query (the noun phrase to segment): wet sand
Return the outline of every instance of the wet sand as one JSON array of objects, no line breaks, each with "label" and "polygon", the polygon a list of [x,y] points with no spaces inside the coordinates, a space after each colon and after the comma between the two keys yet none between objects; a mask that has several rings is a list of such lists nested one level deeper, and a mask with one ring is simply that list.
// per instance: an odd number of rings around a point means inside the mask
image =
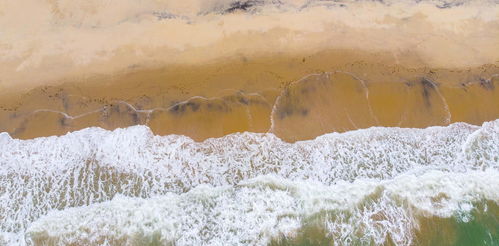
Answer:
[{"label": "wet sand", "polygon": [[13,93],[0,99],[0,131],[6,131],[14,137],[23,139],[45,136],[58,135],[92,126],[112,129],[140,124],[148,125],[156,134],[183,134],[200,141],[212,137],[218,137],[235,132],[271,132],[288,141],[310,139],[328,132],[339,132],[376,126],[423,127],[461,122],[476,124],[496,119],[499,115],[499,68],[493,64],[466,69],[450,69],[408,68],[398,65],[385,65],[374,60],[381,55],[341,50],[329,50],[305,56],[283,56],[240,58],[197,66],[180,66],[146,70],[134,69],[111,75],[91,77],[54,86],[38,87],[26,93]]}]

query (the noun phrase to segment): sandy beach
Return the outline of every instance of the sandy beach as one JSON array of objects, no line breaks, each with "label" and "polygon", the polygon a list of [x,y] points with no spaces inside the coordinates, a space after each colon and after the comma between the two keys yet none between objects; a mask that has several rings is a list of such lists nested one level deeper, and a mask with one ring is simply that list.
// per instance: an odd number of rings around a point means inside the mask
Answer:
[{"label": "sandy beach", "polygon": [[[18,4],[3,3],[5,11],[0,16],[0,25],[6,30],[1,38],[0,79],[0,129],[20,138],[56,135],[92,126],[109,129],[147,123],[157,134],[184,134],[199,140],[235,132],[272,132],[289,141],[312,138],[325,133],[377,126],[423,127],[461,121],[477,124],[497,118],[499,98],[496,92],[499,50],[498,5],[471,3],[450,8],[431,3],[414,4],[393,2],[388,8],[385,4],[363,2],[305,5],[298,1],[291,1],[281,6],[266,4],[236,8],[228,2],[177,4],[172,1],[161,1],[138,6],[132,1],[116,6],[97,1],[88,5],[71,1],[36,3],[25,1],[43,10],[20,9]],[[157,11],[167,7],[169,12]],[[20,11],[25,15],[12,16]]]},{"label": "sandy beach", "polygon": [[377,1],[313,0],[0,0],[0,245],[401,245],[499,245],[499,148],[499,5],[497,0],[385,0]]},{"label": "sandy beach", "polygon": [[[147,123],[157,134],[183,134],[199,140],[235,132],[272,132],[289,141],[312,138],[325,133],[377,126],[423,127],[461,121],[477,124],[497,118],[499,98],[495,89],[498,82],[499,26],[497,5],[473,3],[445,8],[436,4],[393,3],[388,7],[383,4],[367,2],[304,6],[292,1],[283,6],[265,5],[230,10],[228,3],[175,5],[171,0],[137,6],[131,1],[119,6],[111,6],[97,1],[87,6],[77,1],[37,3],[25,1],[44,10],[34,12],[17,4],[3,3],[5,11],[0,16],[0,25],[6,30],[0,40],[2,55],[0,59],[0,129],[20,138],[59,135],[93,125],[109,129]],[[12,14],[29,11],[23,17]],[[169,12],[156,11],[168,7]]]},{"label": "sandy beach", "polygon": [[60,85],[39,87],[23,93],[13,93],[0,99],[0,127],[14,136],[23,139],[43,136],[58,135],[92,126],[112,129],[146,123],[157,135],[180,134],[200,140],[236,132],[272,132],[289,141],[308,139],[333,131],[341,132],[374,126],[421,127],[436,125],[447,125],[453,122],[465,122],[476,124],[495,119],[499,114],[498,74],[499,69],[495,64],[466,69],[452,69],[408,68],[398,65],[391,66],[367,61],[351,62],[346,58],[362,57],[363,54],[345,51],[325,51],[306,56],[238,59],[198,66],[193,65],[124,72],[106,76],[102,75],[65,83]]}]

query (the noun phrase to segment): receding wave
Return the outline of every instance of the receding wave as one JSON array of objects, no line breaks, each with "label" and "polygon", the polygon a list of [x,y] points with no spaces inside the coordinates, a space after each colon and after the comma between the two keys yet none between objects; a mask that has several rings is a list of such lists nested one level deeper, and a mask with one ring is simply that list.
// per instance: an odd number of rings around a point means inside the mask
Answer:
[{"label": "receding wave", "polygon": [[330,187],[308,182],[297,182],[265,176],[239,183],[238,185],[218,187],[202,186],[180,195],[171,193],[161,196],[146,199],[117,196],[111,201],[93,205],[52,212],[32,224],[28,231],[32,239],[37,243],[50,242],[61,245],[116,244],[143,244],[212,245],[223,243],[227,245],[264,245],[270,243],[271,239],[280,237],[293,238],[303,225],[314,223],[325,231],[330,240],[342,245],[361,243],[370,243],[378,245],[386,243],[388,237],[397,245],[409,245],[414,243],[413,233],[418,226],[416,214],[426,212],[425,216],[455,217],[463,221],[474,208],[472,203],[484,199],[498,201],[499,172],[447,173],[436,171],[420,175],[403,175],[393,180],[381,182],[363,180],[352,183],[339,183]]},{"label": "receding wave", "polygon": [[[77,245],[98,244],[130,245],[153,244],[197,245],[221,243],[263,245],[284,242],[298,237],[312,225],[317,225],[324,238],[340,244],[383,244],[410,245],[421,239],[415,237],[425,219],[448,218],[463,222],[482,216],[494,216],[499,198],[499,120],[485,123],[480,127],[462,123],[419,129],[378,127],[342,133],[326,134],[313,140],[287,143],[271,134],[242,133],[196,142],[187,137],[178,135],[156,136],[144,125],[109,131],[98,128],[89,128],[62,136],[23,140],[13,139],[6,133],[0,134],[0,240],[12,244],[73,244]],[[486,232],[494,241],[498,234],[492,230]],[[479,216],[471,216],[477,209],[482,209]]]}]

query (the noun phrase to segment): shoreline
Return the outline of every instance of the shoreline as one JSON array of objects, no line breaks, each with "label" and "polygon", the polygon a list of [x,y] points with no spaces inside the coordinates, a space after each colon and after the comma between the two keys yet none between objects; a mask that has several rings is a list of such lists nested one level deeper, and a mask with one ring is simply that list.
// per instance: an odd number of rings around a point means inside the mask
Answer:
[{"label": "shoreline", "polygon": [[499,15],[499,6],[489,1],[454,4],[436,2],[406,3],[373,3],[369,2],[337,3],[291,0],[278,3],[273,1],[251,2],[242,6],[231,0],[197,1],[182,5],[170,0],[138,3],[132,1],[114,5],[99,1],[86,4],[76,1],[47,1],[23,0],[29,8],[20,8],[22,4],[0,3],[6,11],[0,12],[0,105],[0,130],[21,138],[62,134],[91,126],[98,126],[108,129],[146,123],[156,134],[183,134],[198,140],[244,131],[274,133],[287,141],[309,139],[327,132],[340,132],[372,126],[423,127],[433,125],[445,125],[457,121],[479,124],[499,117]]},{"label": "shoreline", "polygon": [[248,59],[237,59],[194,67],[190,66],[145,70],[135,69],[127,73],[117,74],[59,85],[41,87],[0,100],[0,130],[24,139],[40,136],[59,135],[72,131],[94,126],[110,129],[140,124],[148,125],[158,135],[179,134],[188,136],[198,141],[212,137],[217,137],[236,132],[272,132],[283,139],[291,142],[312,138],[333,131],[341,132],[373,126],[425,127],[435,125],[446,125],[453,122],[466,122],[474,125],[499,118],[499,67],[492,65],[460,70],[423,68],[415,69],[370,62],[365,59],[357,63],[361,54],[349,51],[329,51],[307,56],[279,56]]}]

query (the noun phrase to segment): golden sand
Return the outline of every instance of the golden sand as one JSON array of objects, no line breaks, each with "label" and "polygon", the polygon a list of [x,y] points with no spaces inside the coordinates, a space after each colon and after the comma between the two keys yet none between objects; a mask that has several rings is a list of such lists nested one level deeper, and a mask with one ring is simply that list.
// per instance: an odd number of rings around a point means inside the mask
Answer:
[{"label": "golden sand", "polygon": [[[333,131],[339,132],[375,126],[423,127],[437,125],[446,125],[453,122],[468,122],[476,125],[499,117],[498,66],[488,65],[463,70],[457,69],[416,69],[383,65],[367,59],[373,54],[362,54],[350,51],[325,51],[310,55],[297,57],[281,56],[227,60],[200,66],[180,66],[146,70],[133,70],[119,74],[85,78],[89,81],[69,81],[63,85],[39,87],[27,93],[12,94],[0,100],[0,131],[8,131],[13,137],[22,138],[56,135],[92,126],[112,129],[146,123],[157,135],[180,134],[189,136],[196,140],[222,136],[234,132],[271,132],[288,141],[308,139]],[[364,62],[350,62],[362,56]]]},{"label": "golden sand", "polygon": [[[125,70],[173,67],[180,65],[200,66],[226,59],[248,59],[265,56],[308,55],[329,50],[352,50],[366,53],[383,54],[375,62],[387,65],[399,65],[410,68],[429,67],[433,68],[462,69],[490,64],[497,64],[499,56],[499,5],[482,0],[478,0],[449,8],[429,3],[406,3],[342,2],[331,7],[326,3],[301,0],[284,0],[282,6],[265,5],[255,12],[236,11],[228,13],[223,11],[235,0],[190,0],[180,4],[177,0],[112,1],[102,0],[45,0],[0,1],[0,95],[14,91],[26,91],[38,86],[53,85],[97,75],[111,75]],[[339,63],[343,63],[350,59],[342,57]]]},{"label": "golden sand", "polygon": [[327,3],[296,0],[283,1],[280,6],[269,4],[250,10],[229,11],[233,0],[189,1],[182,3],[172,0],[122,1],[118,4],[101,0],[84,1],[44,0],[0,1],[0,132],[5,131],[18,138],[58,135],[92,126],[114,129],[138,124],[147,124],[157,134],[183,134],[199,140],[242,131],[271,132],[288,141],[309,139],[325,133],[377,126],[424,127],[461,121],[476,124],[497,118],[499,114],[499,97],[497,93],[499,50],[499,5],[484,1],[476,1],[448,8],[429,3],[401,3],[341,2],[331,7]]}]

